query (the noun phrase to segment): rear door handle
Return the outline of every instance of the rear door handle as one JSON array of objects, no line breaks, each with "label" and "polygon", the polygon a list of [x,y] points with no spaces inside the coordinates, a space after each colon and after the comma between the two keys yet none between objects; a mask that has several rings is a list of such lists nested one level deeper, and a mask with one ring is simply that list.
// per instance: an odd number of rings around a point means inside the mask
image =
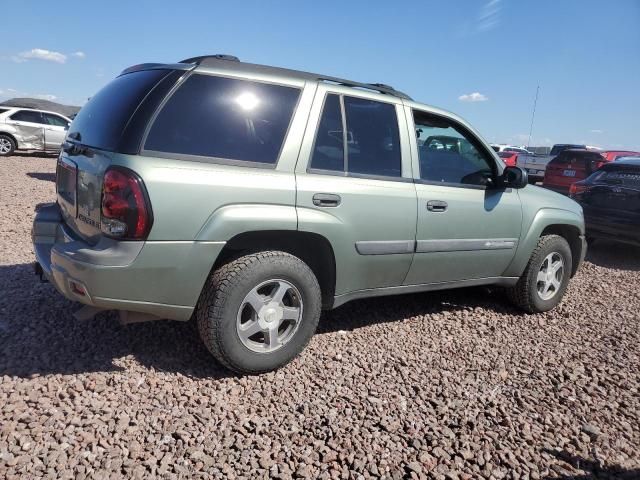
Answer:
[{"label": "rear door handle", "polygon": [[448,206],[447,202],[438,200],[431,200],[427,202],[427,208],[429,211],[436,212],[443,212],[447,210]]},{"label": "rear door handle", "polygon": [[341,201],[341,197],[337,194],[319,193],[314,194],[312,199],[314,205],[321,207],[336,207],[340,205]]}]

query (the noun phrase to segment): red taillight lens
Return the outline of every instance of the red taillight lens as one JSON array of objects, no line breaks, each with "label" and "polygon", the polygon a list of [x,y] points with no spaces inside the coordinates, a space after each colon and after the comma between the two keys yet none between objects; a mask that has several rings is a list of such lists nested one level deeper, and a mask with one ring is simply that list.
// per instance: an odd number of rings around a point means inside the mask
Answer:
[{"label": "red taillight lens", "polygon": [[570,197],[573,197],[581,193],[585,192],[588,188],[586,185],[578,183],[574,183],[570,185],[569,194]]},{"label": "red taillight lens", "polygon": [[121,167],[107,169],[104,176],[102,193],[101,224],[102,231],[108,236],[121,239],[140,240],[146,239],[152,224],[152,218],[151,209],[144,185],[139,176],[132,171]]}]

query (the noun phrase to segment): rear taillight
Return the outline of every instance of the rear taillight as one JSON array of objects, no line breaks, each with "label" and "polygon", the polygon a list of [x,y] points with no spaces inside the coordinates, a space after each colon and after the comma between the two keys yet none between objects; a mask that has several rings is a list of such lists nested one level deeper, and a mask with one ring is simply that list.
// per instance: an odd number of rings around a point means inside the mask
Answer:
[{"label": "rear taillight", "polygon": [[570,197],[572,198],[588,190],[588,186],[578,182],[570,185],[569,194]]},{"label": "rear taillight", "polygon": [[102,190],[101,219],[101,230],[108,236],[120,239],[137,240],[145,240],[152,226],[152,214],[150,204],[143,181],[134,171],[121,167],[112,167],[105,172]]}]

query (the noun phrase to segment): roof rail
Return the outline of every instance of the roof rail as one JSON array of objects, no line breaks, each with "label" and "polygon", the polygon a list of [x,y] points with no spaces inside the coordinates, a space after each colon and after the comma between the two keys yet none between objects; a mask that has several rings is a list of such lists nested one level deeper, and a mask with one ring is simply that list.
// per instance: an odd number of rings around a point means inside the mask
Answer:
[{"label": "roof rail", "polygon": [[215,55],[208,55],[195,57],[183,60],[178,63],[190,63],[207,67],[213,67],[220,66],[219,61],[222,60],[237,62],[241,65],[237,66],[247,71],[253,71],[269,73],[278,75],[291,76],[311,81],[323,81],[356,88],[371,90],[409,100],[412,100],[412,98],[388,85],[380,83],[363,83],[335,77],[284,68],[241,62],[237,57],[229,55],[219,54]]},{"label": "roof rail", "polygon": [[410,96],[402,92],[395,89],[391,86],[380,83],[364,83],[333,77],[318,75],[317,78],[318,81],[324,81],[350,87],[372,90],[376,91],[380,93],[387,94],[408,100],[413,100]]},{"label": "roof rail", "polygon": [[225,60],[229,61],[240,62],[239,58],[235,56],[231,55],[223,54],[215,54],[213,55],[208,55],[193,57],[186,59],[182,60],[177,63],[189,63],[200,64],[203,60],[208,59]]}]

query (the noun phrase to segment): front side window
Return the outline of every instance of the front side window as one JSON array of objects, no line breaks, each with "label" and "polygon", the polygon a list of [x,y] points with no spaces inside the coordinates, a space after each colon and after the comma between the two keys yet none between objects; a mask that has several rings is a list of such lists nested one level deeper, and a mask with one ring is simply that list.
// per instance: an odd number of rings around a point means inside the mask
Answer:
[{"label": "front side window", "polygon": [[147,137],[144,150],[151,151],[209,157],[231,160],[275,164],[284,141],[300,92],[297,88],[201,74],[194,74],[172,95],[158,115]]},{"label": "front side window", "polygon": [[417,139],[421,179],[430,182],[445,183],[465,185],[486,185],[493,176],[494,162],[483,149],[479,148],[479,141],[459,127],[447,120],[440,117],[414,111],[414,118]]},{"label": "front side window", "polygon": [[40,112],[34,111],[25,110],[21,110],[13,114],[11,117],[12,120],[19,121],[42,124],[45,123]]},{"label": "front side window", "polygon": [[68,127],[68,122],[64,119],[63,118],[56,115],[45,113],[43,114],[48,125],[63,127]]},{"label": "front side window", "polygon": [[[395,106],[387,103],[347,96],[341,97],[336,94],[328,94],[326,99],[316,137],[310,165],[312,169],[328,170],[375,176],[394,177],[401,177],[401,154],[398,124]],[[341,101],[343,102],[345,119],[342,115]],[[342,127],[346,123],[346,133]]]}]

